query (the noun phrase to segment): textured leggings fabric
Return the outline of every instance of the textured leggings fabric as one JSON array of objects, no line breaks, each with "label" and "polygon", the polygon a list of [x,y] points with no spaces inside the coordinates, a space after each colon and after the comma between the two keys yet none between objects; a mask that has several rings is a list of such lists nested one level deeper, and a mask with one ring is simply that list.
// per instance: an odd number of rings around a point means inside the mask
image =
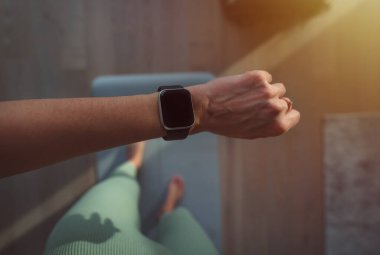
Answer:
[{"label": "textured leggings fabric", "polygon": [[135,178],[136,170],[132,164],[127,162],[117,168],[110,177],[96,185],[84,194],[80,200],[61,218],[54,228],[48,239],[45,250],[45,255],[61,255],[65,254],[76,255],[150,255],[162,254],[166,255],[173,254],[188,255],[186,254],[208,255],[217,254],[216,248],[203,230],[187,210],[183,208],[178,208],[171,213],[163,216],[159,222],[157,231],[158,235],[157,242],[151,240],[141,234],[138,204],[140,188]]}]

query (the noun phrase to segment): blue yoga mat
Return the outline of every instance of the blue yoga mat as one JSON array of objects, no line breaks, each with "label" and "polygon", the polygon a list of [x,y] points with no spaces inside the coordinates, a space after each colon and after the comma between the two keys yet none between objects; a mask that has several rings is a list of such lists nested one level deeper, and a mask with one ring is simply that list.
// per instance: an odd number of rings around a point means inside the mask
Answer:
[{"label": "blue yoga mat", "polygon": [[[214,242],[217,248],[221,251],[221,216],[218,147],[217,136],[209,133],[201,133],[190,137],[183,141],[174,141],[168,142],[161,139],[155,139],[148,141],[143,166],[138,176],[141,186],[140,210],[143,233],[153,238],[155,233],[155,227],[157,223],[157,212],[165,197],[168,183],[173,175],[181,175],[185,179],[186,193],[181,203],[185,207],[190,210]],[[174,85],[179,84],[185,86],[204,83],[214,78],[211,73],[179,73],[103,76],[93,80],[93,95],[99,97],[133,95],[155,92],[160,85]],[[97,172],[99,180],[105,178],[109,172],[126,159],[126,148],[124,146],[97,153]]]}]

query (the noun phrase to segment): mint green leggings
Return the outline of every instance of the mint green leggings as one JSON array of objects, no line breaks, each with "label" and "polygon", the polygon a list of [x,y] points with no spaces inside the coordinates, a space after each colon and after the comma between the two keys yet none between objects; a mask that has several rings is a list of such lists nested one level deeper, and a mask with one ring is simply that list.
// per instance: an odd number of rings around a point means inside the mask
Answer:
[{"label": "mint green leggings", "polygon": [[117,168],[110,177],[99,183],[86,192],[82,197],[60,220],[54,228],[48,239],[45,251],[46,255],[60,254],[81,255],[135,255],[176,254],[185,255],[189,254],[206,255],[217,254],[217,251],[207,235],[187,210],[183,208],[178,208],[170,214],[163,215],[158,225],[157,242],[150,240],[141,233],[138,206],[140,187],[135,178],[136,174],[136,169],[130,162],[126,162]]}]

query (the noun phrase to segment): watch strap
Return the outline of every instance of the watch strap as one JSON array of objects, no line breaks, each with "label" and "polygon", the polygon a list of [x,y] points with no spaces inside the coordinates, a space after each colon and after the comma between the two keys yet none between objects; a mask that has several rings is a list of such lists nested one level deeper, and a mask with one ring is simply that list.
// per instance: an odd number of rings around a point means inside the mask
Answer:
[{"label": "watch strap", "polygon": [[167,134],[162,138],[167,141],[176,140],[181,140],[186,139],[189,134],[190,128],[185,128],[187,129],[171,130],[167,130]]},{"label": "watch strap", "polygon": [[[171,130],[166,130],[167,134],[162,138],[167,141],[176,140],[181,140],[186,139],[189,134],[190,130],[190,128],[183,128],[185,129]],[[161,86],[158,88],[158,92],[159,92],[166,89],[184,89],[184,87],[180,85],[172,85],[170,86]]]}]

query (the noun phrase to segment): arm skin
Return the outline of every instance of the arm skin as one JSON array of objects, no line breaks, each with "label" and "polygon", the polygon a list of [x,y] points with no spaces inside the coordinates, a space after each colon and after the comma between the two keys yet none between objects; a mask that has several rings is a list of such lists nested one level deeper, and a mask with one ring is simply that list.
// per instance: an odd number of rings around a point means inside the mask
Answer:
[{"label": "arm skin", "polygon": [[24,171],[38,168],[77,156],[120,145],[162,136],[166,133],[161,126],[158,115],[157,94],[126,97],[102,98],[54,99],[12,101],[0,103],[0,159],[2,167],[1,176],[13,175]]},{"label": "arm skin", "polygon": [[[56,99],[27,100],[0,102],[0,161],[1,165],[0,178],[28,171],[59,162],[74,157],[109,148],[164,136],[165,132],[160,122],[158,104],[158,93],[153,94],[123,97],[100,98]],[[285,87],[281,84],[270,84],[272,77],[264,71],[252,71],[244,74],[216,79],[206,84],[188,87],[192,95],[195,118],[195,124],[190,133],[208,131],[225,136],[249,139],[261,137],[276,136],[284,133],[297,124],[299,120],[299,114],[296,110],[289,108],[287,101],[283,97],[285,93]]]}]

